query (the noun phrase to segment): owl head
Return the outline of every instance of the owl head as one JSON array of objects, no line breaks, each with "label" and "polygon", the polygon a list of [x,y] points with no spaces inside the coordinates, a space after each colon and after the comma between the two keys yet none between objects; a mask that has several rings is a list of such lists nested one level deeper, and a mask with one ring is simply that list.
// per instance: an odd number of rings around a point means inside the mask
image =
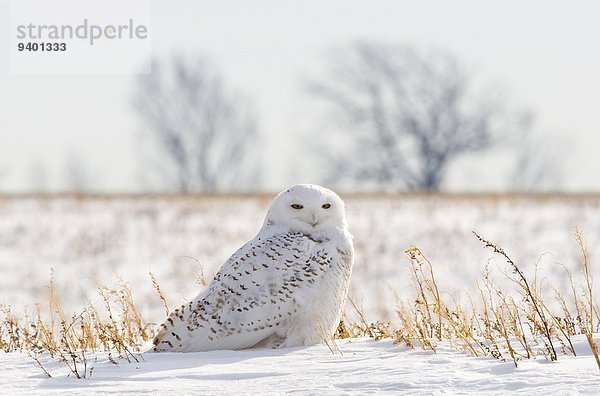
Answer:
[{"label": "owl head", "polygon": [[310,234],[331,228],[346,228],[346,224],[344,203],[340,197],[332,191],[321,186],[308,184],[300,184],[289,188],[276,196],[268,211],[265,221],[265,226],[285,227],[291,230]]}]

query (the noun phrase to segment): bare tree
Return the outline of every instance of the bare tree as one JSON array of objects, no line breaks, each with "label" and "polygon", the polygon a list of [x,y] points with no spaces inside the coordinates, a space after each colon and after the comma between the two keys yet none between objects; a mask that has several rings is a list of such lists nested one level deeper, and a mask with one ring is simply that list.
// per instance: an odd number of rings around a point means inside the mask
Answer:
[{"label": "bare tree", "polygon": [[67,191],[78,193],[89,191],[91,178],[90,173],[85,163],[76,151],[71,151],[65,159],[64,168],[64,177],[65,187]]},{"label": "bare tree", "polygon": [[4,178],[8,172],[3,168],[0,165],[0,188],[2,183],[2,182]]},{"label": "bare tree", "polygon": [[249,189],[256,185],[259,175],[257,151],[259,144],[255,117],[246,104],[227,90],[220,76],[209,62],[202,58],[189,59],[177,56],[167,61],[153,61],[151,74],[139,76],[133,105],[140,116],[146,132],[157,142],[159,151],[166,155],[172,172],[168,173],[164,162],[158,162],[163,179],[168,177],[181,192],[197,191],[210,192]]},{"label": "bare tree", "polygon": [[49,187],[48,182],[48,169],[46,165],[39,160],[34,160],[29,167],[29,173],[30,185],[29,187],[30,191],[41,192],[47,191]]},{"label": "bare tree", "polygon": [[555,136],[526,133],[522,138],[515,146],[514,150],[516,157],[512,174],[509,183],[509,187],[514,190],[526,192],[535,191],[554,191],[558,190],[562,187],[564,180],[565,159],[568,157],[569,145],[565,142],[558,140]]},{"label": "bare tree", "polygon": [[495,144],[499,131],[509,128],[502,101],[494,94],[485,98],[476,94],[471,81],[457,60],[451,55],[441,52],[424,54],[406,46],[392,46],[360,42],[336,55],[332,62],[330,73],[326,80],[309,84],[311,91],[331,105],[334,121],[346,131],[338,142],[347,142],[342,155],[329,157],[332,179],[338,180],[346,178],[354,183],[394,189],[423,190],[439,190],[449,164],[461,155],[485,150]]}]

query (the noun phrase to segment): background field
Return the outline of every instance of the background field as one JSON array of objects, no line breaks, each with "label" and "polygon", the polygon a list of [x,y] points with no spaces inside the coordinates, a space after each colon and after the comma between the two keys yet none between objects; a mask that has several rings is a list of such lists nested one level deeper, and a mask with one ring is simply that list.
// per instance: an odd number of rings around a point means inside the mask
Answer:
[{"label": "background field", "polygon": [[[171,307],[196,294],[202,288],[196,280],[202,276],[209,281],[220,266],[234,251],[257,232],[272,195],[236,196],[176,195],[138,196],[4,195],[0,200],[0,303],[32,311],[35,302],[47,302],[48,285],[52,268],[57,295],[66,309],[79,310],[85,302],[86,295],[94,298],[96,281],[111,285],[121,280],[131,284],[134,298],[148,321],[160,321],[164,315],[164,308],[153,289],[148,271],[155,275]],[[503,247],[528,273],[533,274],[535,261],[540,261],[540,276],[547,277],[555,287],[565,290],[567,283],[561,264],[573,270],[578,265],[580,253],[573,237],[575,225],[579,225],[589,243],[589,256],[595,274],[599,273],[594,266],[600,253],[600,195],[418,195],[342,195],[347,203],[347,214],[356,249],[355,266],[351,284],[351,296],[364,310],[369,319],[393,319],[397,298],[411,300],[409,265],[404,250],[412,245],[418,245],[433,263],[440,286],[445,290],[476,292],[475,278],[480,280],[487,264],[491,271],[499,274],[506,268],[502,261],[492,256],[471,233],[472,229]]]}]

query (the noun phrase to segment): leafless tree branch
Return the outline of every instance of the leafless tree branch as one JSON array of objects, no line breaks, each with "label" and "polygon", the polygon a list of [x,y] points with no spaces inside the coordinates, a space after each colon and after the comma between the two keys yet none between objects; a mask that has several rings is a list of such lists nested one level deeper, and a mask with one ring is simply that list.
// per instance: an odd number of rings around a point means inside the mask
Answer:
[{"label": "leafless tree branch", "polygon": [[310,91],[330,105],[333,120],[345,130],[345,138],[352,141],[351,152],[346,152],[344,156],[330,158],[332,179],[350,179],[359,184],[368,181],[384,188],[417,190],[436,190],[440,188],[449,164],[463,154],[488,149],[497,142],[498,133],[505,124],[506,115],[501,102],[495,98],[483,98],[475,94],[467,74],[453,56],[442,52],[423,54],[407,46],[390,46],[373,43],[360,42],[335,57],[328,78],[308,84]]},{"label": "leafless tree branch", "polygon": [[133,102],[134,109],[138,112],[148,134],[155,139],[163,153],[167,155],[174,170],[174,177],[177,190],[184,192],[194,191],[213,192],[255,188],[259,175],[257,152],[259,146],[256,119],[245,103],[228,91],[220,76],[209,62],[202,58],[189,59],[177,55],[169,61],[153,61],[152,74],[140,76]]}]

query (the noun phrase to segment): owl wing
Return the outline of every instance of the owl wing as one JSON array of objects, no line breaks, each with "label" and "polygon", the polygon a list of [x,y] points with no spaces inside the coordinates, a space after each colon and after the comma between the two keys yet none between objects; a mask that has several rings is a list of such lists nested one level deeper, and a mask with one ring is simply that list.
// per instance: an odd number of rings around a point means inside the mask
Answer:
[{"label": "owl wing", "polygon": [[204,351],[222,349],[242,349],[251,347],[274,335],[277,328],[294,314],[298,291],[312,284],[323,274],[333,261],[340,259],[337,251],[324,248],[322,243],[298,232],[288,232],[265,238],[258,236],[234,253],[221,268],[205,291],[188,303],[173,311],[162,325],[153,342],[155,351]]}]

